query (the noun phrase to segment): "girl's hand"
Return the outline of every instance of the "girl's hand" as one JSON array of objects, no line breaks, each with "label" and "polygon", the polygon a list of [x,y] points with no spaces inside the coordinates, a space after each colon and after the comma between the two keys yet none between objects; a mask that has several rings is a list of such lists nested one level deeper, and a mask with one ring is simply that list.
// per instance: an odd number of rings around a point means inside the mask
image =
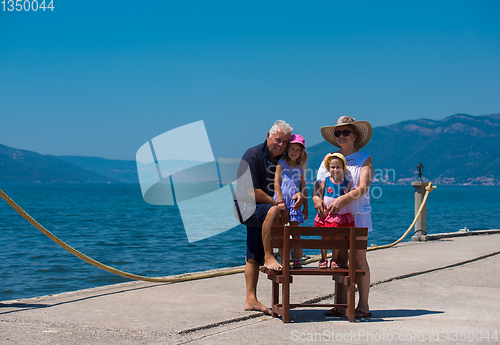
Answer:
[{"label": "girl's hand", "polygon": [[304,208],[303,213],[302,211],[304,220],[308,219],[309,214],[308,213],[308,209],[306,208]]},{"label": "girl's hand", "polygon": [[304,197],[301,192],[297,192],[292,198],[292,200],[295,200],[293,207],[295,210],[299,210],[302,206],[304,202]]}]

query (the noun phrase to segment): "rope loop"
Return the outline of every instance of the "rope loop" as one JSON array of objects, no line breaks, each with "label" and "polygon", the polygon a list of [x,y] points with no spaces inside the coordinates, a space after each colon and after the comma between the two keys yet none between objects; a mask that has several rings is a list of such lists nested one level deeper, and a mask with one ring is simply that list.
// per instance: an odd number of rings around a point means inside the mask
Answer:
[{"label": "rope loop", "polygon": [[396,241],[390,244],[386,245],[369,247],[367,250],[368,251],[387,248],[391,247],[401,242],[409,233],[414,226],[420,215],[425,205],[429,194],[431,191],[437,187],[435,185],[434,187],[430,181],[427,186],[425,188],[426,192],[423,199],[422,203],[413,221],[405,233]]}]

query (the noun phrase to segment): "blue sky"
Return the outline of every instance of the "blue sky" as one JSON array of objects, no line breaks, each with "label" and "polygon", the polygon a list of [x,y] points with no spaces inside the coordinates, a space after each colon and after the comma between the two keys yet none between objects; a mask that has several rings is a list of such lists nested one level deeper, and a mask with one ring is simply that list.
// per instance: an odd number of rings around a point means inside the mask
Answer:
[{"label": "blue sky", "polygon": [[245,149],[262,141],[274,120],[285,119],[312,145],[322,141],[319,127],[336,123],[338,116],[347,115],[371,122],[374,127],[419,118],[439,119],[458,113],[481,115],[500,112],[500,2],[496,1],[380,1],[317,1],[313,2],[277,1],[236,2],[232,1],[87,1],[83,2],[54,0],[54,11],[18,12],[0,11],[0,144],[45,154],[94,156],[115,159],[134,159],[137,151],[146,141],[167,131],[192,122],[204,120],[215,157],[241,157]]}]

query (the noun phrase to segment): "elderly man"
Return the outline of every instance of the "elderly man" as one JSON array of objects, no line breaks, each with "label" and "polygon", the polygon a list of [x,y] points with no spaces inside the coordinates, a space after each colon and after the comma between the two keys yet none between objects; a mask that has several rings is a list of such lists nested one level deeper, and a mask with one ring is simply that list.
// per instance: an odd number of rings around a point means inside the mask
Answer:
[{"label": "elderly man", "polygon": [[[274,257],[270,242],[270,234],[271,226],[288,222],[289,215],[285,209],[282,213],[277,206],[277,202],[272,198],[274,193],[274,178],[277,162],[285,150],[293,129],[288,123],[278,119],[269,131],[265,142],[247,150],[242,158],[242,163],[249,164],[244,168],[240,165],[239,177],[243,174],[242,170],[248,169],[251,174],[251,185],[243,186],[239,183],[236,194],[239,200],[235,200],[237,212],[241,222],[247,226],[247,247],[245,273],[246,285],[246,297],[245,310],[252,310],[261,311],[270,315],[271,311],[257,300],[256,291],[259,273],[259,264],[274,270],[281,270],[282,266]],[[301,193],[297,193],[294,197],[296,201],[295,208],[300,208],[303,202],[303,197]],[[248,207],[249,203],[241,202],[250,195],[254,200],[252,207]],[[238,197],[238,188],[240,192]]]}]

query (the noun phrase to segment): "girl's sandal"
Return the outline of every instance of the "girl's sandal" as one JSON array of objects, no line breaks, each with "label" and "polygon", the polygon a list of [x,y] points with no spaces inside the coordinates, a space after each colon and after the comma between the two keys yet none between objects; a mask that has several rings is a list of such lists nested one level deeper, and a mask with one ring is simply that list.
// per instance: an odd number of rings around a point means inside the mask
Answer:
[{"label": "girl's sandal", "polygon": [[330,262],[330,269],[336,269],[340,268],[337,262],[333,259]]},{"label": "girl's sandal", "polygon": [[302,266],[299,260],[294,260],[293,262],[292,269],[302,269]]},{"label": "girl's sandal", "polygon": [[319,263],[319,268],[322,269],[326,269],[328,266],[328,261],[326,260],[321,260]]},{"label": "girl's sandal", "polygon": [[365,312],[357,310],[355,310],[355,318],[361,318],[372,317],[372,313],[370,312]]}]

